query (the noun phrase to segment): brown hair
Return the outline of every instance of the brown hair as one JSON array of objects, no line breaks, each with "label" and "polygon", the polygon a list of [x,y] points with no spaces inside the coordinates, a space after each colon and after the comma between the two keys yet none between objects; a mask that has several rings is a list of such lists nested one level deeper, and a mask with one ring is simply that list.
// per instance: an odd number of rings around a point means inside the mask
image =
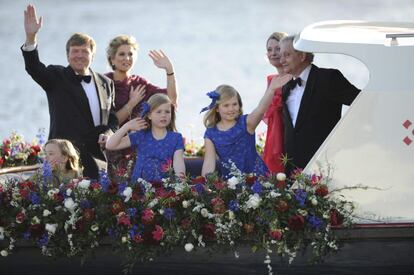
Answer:
[{"label": "brown hair", "polygon": [[96,44],[93,38],[85,34],[81,33],[74,33],[68,40],[66,44],[66,53],[68,56],[71,45],[72,46],[78,46],[87,45],[89,44],[92,54],[93,55],[95,55],[96,49]]},{"label": "brown hair", "polygon": [[170,123],[167,127],[167,130],[177,132],[175,122],[176,119],[175,108],[170,99],[166,94],[158,93],[153,95],[149,98],[147,102],[150,107],[150,109],[148,113],[144,117],[147,122],[149,126],[149,129],[151,129],[151,122],[148,117],[148,114],[150,113],[162,104],[169,103],[171,107],[171,119]]},{"label": "brown hair", "polygon": [[115,57],[117,51],[120,46],[125,45],[131,46],[135,51],[139,51],[139,44],[138,44],[133,36],[123,35],[119,35],[114,38],[110,41],[108,46],[106,50],[107,56],[107,60],[110,66],[113,70],[115,70],[114,65],[113,65],[111,60]]},{"label": "brown hair", "polygon": [[79,163],[79,156],[78,152],[70,141],[65,139],[50,139],[45,143],[44,147],[45,147],[49,144],[53,144],[57,145],[61,152],[63,156],[67,157],[68,159],[65,166],[66,169],[75,171],[79,176],[82,169]]},{"label": "brown hair", "polygon": [[203,122],[206,128],[207,127],[214,127],[221,119],[220,115],[217,111],[218,107],[219,104],[224,102],[236,96],[240,107],[240,112],[239,116],[243,114],[242,106],[242,101],[240,96],[236,89],[229,85],[224,84],[217,87],[215,91],[220,94],[219,98],[216,102],[214,106],[214,107],[207,111],[207,112],[204,117]]},{"label": "brown hair", "polygon": [[[285,37],[280,41],[284,43],[286,42],[290,42],[292,44],[292,48],[293,47],[293,43],[296,37],[295,35],[293,35]],[[306,61],[310,63],[312,63],[314,58],[314,54],[309,52],[303,52],[306,55]],[[297,50],[293,48],[297,53],[298,52],[302,52],[302,51]]]}]

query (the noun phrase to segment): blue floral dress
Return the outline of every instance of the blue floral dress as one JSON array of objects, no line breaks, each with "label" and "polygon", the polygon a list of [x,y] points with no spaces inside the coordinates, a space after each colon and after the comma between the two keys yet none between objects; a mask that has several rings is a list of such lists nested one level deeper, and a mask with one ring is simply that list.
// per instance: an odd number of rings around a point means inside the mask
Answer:
[{"label": "blue floral dress", "polygon": [[265,164],[256,151],[255,142],[255,134],[250,134],[247,130],[247,122],[246,124],[247,114],[239,117],[235,125],[229,129],[224,131],[219,130],[216,126],[208,128],[207,129],[203,137],[209,139],[213,142],[217,154],[219,158],[219,171],[224,178],[230,178],[228,166],[230,165],[229,161],[233,162],[240,171],[246,173],[254,173],[257,175],[267,175],[268,170]]},{"label": "blue floral dress", "polygon": [[139,178],[149,181],[159,181],[166,176],[165,166],[172,162],[175,151],[182,149],[184,149],[183,139],[181,134],[176,132],[168,131],[165,137],[160,140],[155,139],[152,134],[151,130],[143,130],[131,133],[129,135],[131,147],[135,149],[137,153],[137,157],[131,180],[135,181]]}]

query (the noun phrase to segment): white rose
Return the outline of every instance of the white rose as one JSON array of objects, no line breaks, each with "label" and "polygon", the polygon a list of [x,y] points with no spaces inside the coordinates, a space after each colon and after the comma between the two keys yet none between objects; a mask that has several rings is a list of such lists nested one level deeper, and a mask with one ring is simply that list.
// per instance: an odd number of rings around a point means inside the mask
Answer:
[{"label": "white rose", "polygon": [[68,209],[71,210],[75,210],[73,209],[77,206],[76,205],[72,198],[66,198],[64,202],[64,206]]},{"label": "white rose", "polygon": [[71,190],[70,188],[66,190],[66,195],[69,196],[70,196],[72,192],[72,188]]},{"label": "white rose", "polygon": [[53,234],[55,233],[58,225],[56,224],[52,224],[46,223],[45,228],[47,231]]},{"label": "white rose", "polygon": [[279,181],[285,181],[286,179],[286,174],[281,172],[279,172],[278,174],[277,172],[276,179]]},{"label": "white rose", "polygon": [[269,182],[267,181],[262,184],[263,186],[263,187],[267,188],[267,189],[272,187],[273,185]]},{"label": "white rose", "polygon": [[314,206],[315,206],[319,203],[318,202],[316,198],[312,198],[311,200],[311,204]]},{"label": "white rose", "polygon": [[229,215],[229,220],[234,220],[235,219],[235,215],[233,211],[230,210],[228,213]]},{"label": "white rose", "polygon": [[298,212],[300,215],[304,216],[304,217],[308,215],[308,212],[305,210],[299,209]]},{"label": "white rose", "polygon": [[50,215],[52,213],[48,210],[46,208],[43,212],[43,216],[46,217]]},{"label": "white rose", "polygon": [[90,185],[90,180],[83,179],[82,181],[78,183],[78,187],[84,189],[88,189]]},{"label": "white rose", "polygon": [[206,208],[202,208],[200,212],[203,217],[208,217],[209,215],[209,213],[207,209]]},{"label": "white rose", "polygon": [[47,192],[48,197],[53,198],[55,194],[55,191],[52,189]]},{"label": "white rose", "polygon": [[190,252],[194,249],[194,245],[191,243],[186,243],[184,247],[186,252]]},{"label": "white rose", "polygon": [[125,236],[124,235],[121,239],[122,244],[123,243],[126,243],[127,241],[127,237]]},{"label": "white rose", "polygon": [[281,196],[281,194],[277,192],[273,191],[271,191],[270,194],[271,197],[274,198]]},{"label": "white rose", "polygon": [[229,189],[233,189],[234,190],[236,189],[236,185],[239,183],[238,179],[234,176],[231,178],[230,178],[227,182]]},{"label": "white rose", "polygon": [[130,187],[126,187],[123,192],[124,197],[125,195],[125,200],[123,201],[127,202],[131,199],[132,195],[132,188]]},{"label": "white rose", "polygon": [[6,257],[8,256],[8,252],[5,250],[3,250],[0,252],[1,256]]},{"label": "white rose", "polygon": [[182,202],[183,209],[184,208],[188,208],[190,206],[190,202],[185,200]]},{"label": "white rose", "polygon": [[259,205],[261,201],[261,199],[258,194],[253,194],[255,195],[251,195],[250,194],[249,199],[246,204],[247,204],[247,207],[250,208],[256,209]]}]

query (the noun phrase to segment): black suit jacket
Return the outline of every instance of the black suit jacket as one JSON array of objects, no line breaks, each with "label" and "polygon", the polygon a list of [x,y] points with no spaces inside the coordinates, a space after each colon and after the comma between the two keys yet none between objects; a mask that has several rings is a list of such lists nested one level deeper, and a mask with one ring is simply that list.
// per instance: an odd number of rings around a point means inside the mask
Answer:
[{"label": "black suit jacket", "polygon": [[304,168],[341,118],[342,104],[350,105],[356,97],[360,91],[345,78],[339,70],[319,68],[314,65],[312,65],[301,102],[295,126],[293,126],[290,114],[286,104],[286,100],[290,92],[285,85],[282,90],[282,94],[284,107],[284,120],[285,130],[284,134],[285,146],[285,151],[292,160],[287,170],[289,174],[295,167]]},{"label": "black suit jacket", "polygon": [[100,105],[100,125],[95,127],[92,116],[89,104],[88,99],[82,86],[75,76],[74,72],[70,66],[66,67],[58,65],[50,65],[46,67],[39,59],[38,50],[31,51],[22,51],[25,63],[26,70],[33,79],[43,88],[47,95],[50,118],[50,126],[49,139],[56,138],[62,138],[70,140],[79,150],[82,163],[84,167],[84,175],[93,178],[98,178],[98,168],[104,168],[106,164],[106,159],[97,141],[100,134],[111,130],[115,131],[119,125],[113,109],[114,97],[114,86],[113,81],[103,75],[93,72],[92,75],[95,83]]}]

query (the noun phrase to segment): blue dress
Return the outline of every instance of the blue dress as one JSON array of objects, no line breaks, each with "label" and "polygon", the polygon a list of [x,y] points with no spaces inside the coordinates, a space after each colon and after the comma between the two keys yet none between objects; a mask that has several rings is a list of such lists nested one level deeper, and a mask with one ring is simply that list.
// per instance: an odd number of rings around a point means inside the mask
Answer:
[{"label": "blue dress", "polygon": [[231,160],[241,172],[248,173],[254,173],[257,175],[267,175],[268,170],[264,162],[257,153],[255,144],[255,134],[250,134],[247,130],[247,122],[246,124],[247,114],[239,117],[235,125],[229,129],[224,131],[219,130],[216,126],[214,127],[207,128],[204,137],[209,139],[213,142],[217,154],[219,158],[219,170],[224,178],[229,178],[230,170],[225,166],[229,166],[229,160]]},{"label": "blue dress", "polygon": [[136,181],[139,177],[147,181],[159,181],[167,176],[166,172],[163,168],[169,161],[172,163],[174,154],[176,150],[184,149],[183,139],[181,134],[176,132],[168,131],[165,137],[160,140],[155,139],[152,134],[151,130],[143,130],[131,133],[129,135],[131,147],[135,149],[137,154],[137,157],[131,180]]}]

